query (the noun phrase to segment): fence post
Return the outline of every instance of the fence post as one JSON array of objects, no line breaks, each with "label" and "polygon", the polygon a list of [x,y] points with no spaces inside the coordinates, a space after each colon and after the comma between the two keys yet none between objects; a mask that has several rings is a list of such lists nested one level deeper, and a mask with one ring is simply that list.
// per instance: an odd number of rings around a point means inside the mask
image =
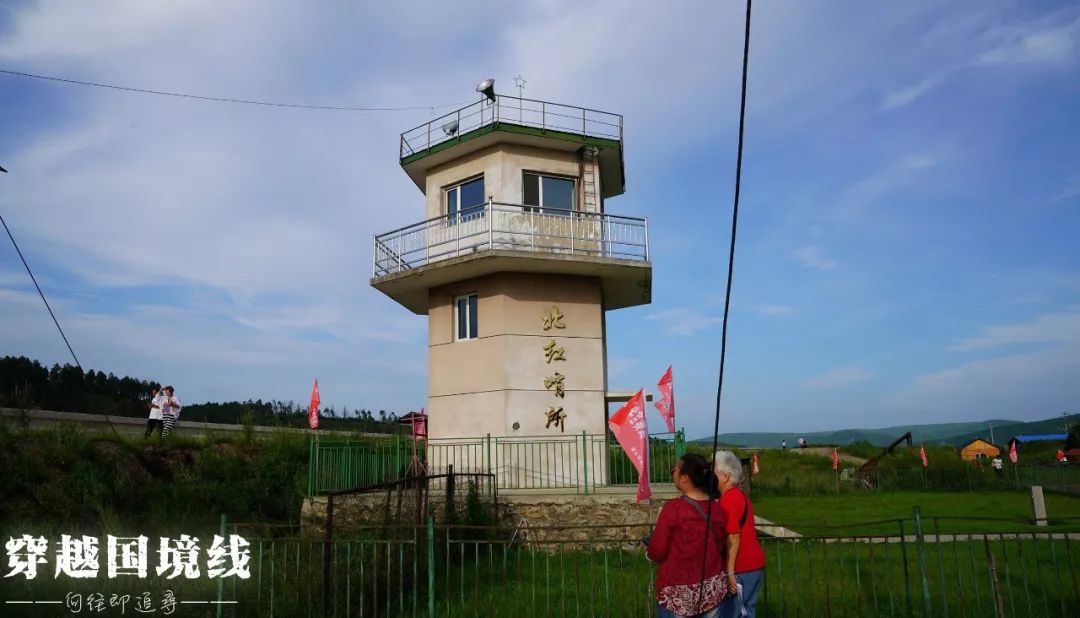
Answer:
[{"label": "fence post", "polygon": [[331,543],[333,536],[333,526],[334,496],[331,492],[327,497],[326,527],[325,538],[323,542],[323,616],[330,616],[331,586]]},{"label": "fence post", "polygon": [[996,565],[996,558],[991,550],[988,537],[984,534],[983,539],[987,557],[989,574],[994,601],[994,614],[995,618],[1002,618],[1005,616],[1003,599],[1001,592]]},{"label": "fence post", "polygon": [[680,458],[685,455],[686,451],[685,438],[685,428],[680,428],[675,435],[675,450],[676,458]]},{"label": "fence post", "polygon": [[430,514],[427,520],[427,562],[428,602],[428,611],[429,617],[435,617],[435,566],[434,543],[434,518]]},{"label": "fence post", "polygon": [[584,476],[583,480],[584,484],[584,491],[585,495],[589,495],[589,486],[588,463],[587,437],[585,429],[582,432],[582,452],[583,470]]},{"label": "fence post", "polygon": [[[217,602],[216,617],[220,618],[222,617],[223,605],[224,578],[218,578]],[[227,536],[227,513],[221,513],[220,518],[220,536],[224,538]]]},{"label": "fence post", "polygon": [[914,506],[913,510],[915,526],[918,562],[919,573],[921,582],[923,601],[923,614],[928,617],[932,615],[931,597],[930,592],[929,583],[926,570],[926,555],[924,535],[921,514],[921,510],[919,506]]},{"label": "fence post", "polygon": [[492,473],[491,433],[487,433],[485,441],[486,445],[487,473],[489,476],[489,493],[493,492],[493,490]]},{"label": "fence post", "polygon": [[392,476],[385,480],[395,480],[401,478],[398,474],[398,470],[400,458],[400,436],[396,434],[394,436],[394,454],[392,466]]},{"label": "fence post", "polygon": [[310,497],[314,495],[313,490],[315,470],[314,459],[314,441],[309,437],[309,464],[308,487],[307,496]]},{"label": "fence post", "polygon": [[455,489],[456,487],[453,464],[447,465],[447,483],[446,487],[447,495],[447,499],[444,517],[446,524],[453,524],[455,520]]},{"label": "fence post", "polygon": [[907,612],[908,617],[912,615],[912,599],[910,585],[910,578],[908,565],[906,536],[904,525],[904,520],[898,520],[900,536],[901,553],[903,569],[905,599]]}]

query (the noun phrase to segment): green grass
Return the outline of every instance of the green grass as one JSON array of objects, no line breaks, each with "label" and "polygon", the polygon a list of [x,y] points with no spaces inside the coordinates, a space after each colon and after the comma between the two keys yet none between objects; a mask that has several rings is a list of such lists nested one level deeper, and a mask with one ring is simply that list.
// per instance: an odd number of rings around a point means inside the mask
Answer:
[{"label": "green grass", "polygon": [[[933,531],[933,518],[940,518],[939,529],[943,532],[1000,532],[1033,530],[1024,521],[1031,516],[1028,494],[1017,492],[856,492],[819,496],[759,496],[754,498],[755,514],[804,534],[896,534],[899,528],[895,522],[862,527],[855,524],[905,518],[906,531],[911,532],[912,508],[920,505],[927,533]],[[1049,494],[1046,497],[1048,518],[1077,518],[1070,521],[1050,522],[1055,530],[1064,527],[1080,530],[1080,498]],[[975,520],[962,518],[995,518]]]},{"label": "green grass", "polygon": [[0,504],[0,532],[11,530],[49,534],[54,531],[139,529],[168,531],[180,528],[215,527],[220,513],[228,513],[233,520],[284,523],[298,519],[306,477],[308,446],[305,437],[280,433],[265,440],[247,441],[242,437],[170,438],[164,442],[84,433],[60,426],[46,430],[19,430],[0,425],[0,493],[6,497]]}]

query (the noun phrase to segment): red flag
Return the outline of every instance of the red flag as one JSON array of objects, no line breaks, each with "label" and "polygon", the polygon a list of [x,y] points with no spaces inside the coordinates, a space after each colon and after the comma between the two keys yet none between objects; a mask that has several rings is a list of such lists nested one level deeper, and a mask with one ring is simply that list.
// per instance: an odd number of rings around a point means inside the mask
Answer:
[{"label": "red flag", "polygon": [[654,405],[665,421],[669,431],[674,433],[676,431],[674,422],[675,412],[675,407],[673,393],[673,377],[672,368],[670,365],[658,383],[658,388],[662,396]]},{"label": "red flag", "polygon": [[924,446],[920,445],[920,456],[922,464],[924,468],[928,467],[928,461],[926,453]]},{"label": "red flag", "polygon": [[834,471],[838,470],[838,451],[836,447],[834,447],[834,451],[832,457],[832,468]]},{"label": "red flag", "polygon": [[1009,457],[1011,462],[1015,465],[1018,461],[1018,455],[1016,446],[1017,442],[1015,439],[1010,442]]},{"label": "red flag", "polygon": [[622,447],[637,470],[639,475],[638,489],[636,498],[639,502],[651,497],[651,490],[649,484],[648,457],[648,434],[644,403],[643,389],[637,392],[627,403],[609,418],[608,423],[616,439]]},{"label": "red flag", "polygon": [[309,426],[312,429],[317,429],[319,425],[319,414],[320,396],[317,378],[314,382],[309,408],[308,416]]},{"label": "red flag", "polygon": [[756,475],[760,473],[759,465],[758,460],[758,454],[755,452],[752,459],[752,475]]}]

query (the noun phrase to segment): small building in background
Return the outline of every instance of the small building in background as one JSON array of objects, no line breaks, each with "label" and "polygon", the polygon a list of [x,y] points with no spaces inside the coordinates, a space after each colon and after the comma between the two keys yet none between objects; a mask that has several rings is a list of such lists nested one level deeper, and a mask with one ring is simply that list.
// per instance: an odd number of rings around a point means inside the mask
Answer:
[{"label": "small building in background", "polygon": [[1028,435],[1017,435],[1010,439],[1022,444],[1032,442],[1063,442],[1067,440],[1068,435],[1063,433],[1058,434]]},{"label": "small building in background", "polygon": [[961,446],[960,451],[961,459],[965,461],[974,461],[992,459],[999,456],[1001,452],[1000,448],[989,442],[980,438],[976,438]]}]

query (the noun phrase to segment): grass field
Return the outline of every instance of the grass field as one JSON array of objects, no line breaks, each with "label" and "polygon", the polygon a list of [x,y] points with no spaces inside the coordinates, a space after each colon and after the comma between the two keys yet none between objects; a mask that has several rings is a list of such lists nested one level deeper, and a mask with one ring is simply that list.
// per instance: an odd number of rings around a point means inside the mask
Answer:
[{"label": "grass field", "polygon": [[[1031,517],[1028,494],[1020,491],[1002,492],[855,492],[818,496],[777,496],[765,495],[754,498],[755,514],[804,534],[897,534],[897,525],[893,523],[876,524],[868,526],[851,526],[856,523],[905,518],[911,520],[913,506],[920,505],[927,532],[933,532],[933,518],[939,518],[940,532],[1002,532],[1032,530],[1024,521]],[[1048,517],[1052,527],[1080,527],[1080,498],[1049,494],[1046,498]],[[1066,518],[1075,518],[1070,521],[1059,521]],[[969,518],[989,518],[975,520]]]}]

